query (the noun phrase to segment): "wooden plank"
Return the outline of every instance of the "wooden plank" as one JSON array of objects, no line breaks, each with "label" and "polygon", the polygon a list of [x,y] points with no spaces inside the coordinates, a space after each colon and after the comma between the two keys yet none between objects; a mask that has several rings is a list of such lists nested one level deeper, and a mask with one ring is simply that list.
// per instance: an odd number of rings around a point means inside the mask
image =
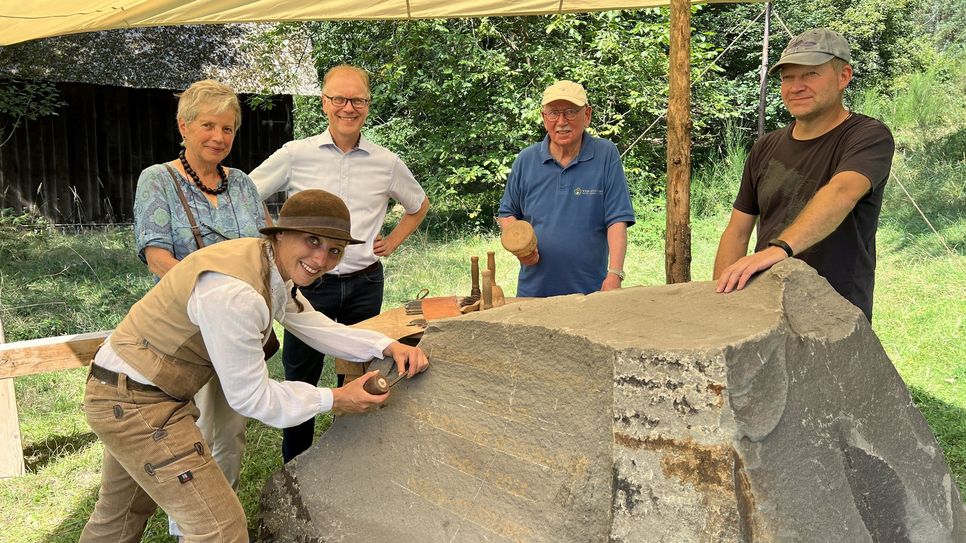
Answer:
[{"label": "wooden plank", "polygon": [[422,315],[407,315],[404,307],[398,307],[386,311],[376,316],[352,325],[349,327],[376,331],[396,340],[422,333],[425,327],[409,324],[414,320],[422,318]]},{"label": "wooden plank", "polygon": [[[420,334],[424,331],[423,327],[408,324],[417,319],[421,319],[423,315],[407,315],[404,307],[398,307],[386,311],[378,315],[355,324],[349,327],[377,331],[395,340]],[[365,373],[368,363],[362,364],[351,362],[336,358],[335,363],[335,372],[339,375],[346,375],[346,382],[350,382]]]},{"label": "wooden plank", "polygon": [[[18,477],[25,473],[25,468],[22,443],[19,428],[19,419],[16,401],[13,379],[0,379],[0,478]],[[0,321],[0,345],[4,344],[4,335],[2,321]]]},{"label": "wooden plank", "polygon": [[9,343],[0,345],[0,379],[8,378],[86,366],[90,364],[98,348],[110,333],[109,331],[61,336]]},{"label": "wooden plank", "polygon": [[[417,319],[428,320],[435,320],[422,314],[412,315],[407,315],[404,307],[397,307],[386,311],[374,317],[350,326],[352,328],[360,328],[380,332],[394,340],[421,337],[425,327],[409,324]],[[335,358],[335,374],[346,376],[345,383],[350,382],[367,371],[368,363],[360,364]],[[506,299],[506,304],[524,302],[534,298],[525,298],[511,297]]]},{"label": "wooden plank", "polygon": [[18,477],[25,473],[22,442],[19,427],[19,419],[15,395],[13,379],[0,379],[0,478]]}]

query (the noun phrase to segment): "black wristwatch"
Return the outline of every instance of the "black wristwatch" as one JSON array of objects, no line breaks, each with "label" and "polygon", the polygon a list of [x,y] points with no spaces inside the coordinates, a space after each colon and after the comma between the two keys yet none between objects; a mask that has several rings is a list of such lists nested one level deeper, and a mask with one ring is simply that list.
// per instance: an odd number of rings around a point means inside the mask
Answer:
[{"label": "black wristwatch", "polygon": [[767,244],[769,246],[774,246],[783,249],[789,258],[794,257],[794,252],[790,245],[786,242],[778,238],[770,240]]}]

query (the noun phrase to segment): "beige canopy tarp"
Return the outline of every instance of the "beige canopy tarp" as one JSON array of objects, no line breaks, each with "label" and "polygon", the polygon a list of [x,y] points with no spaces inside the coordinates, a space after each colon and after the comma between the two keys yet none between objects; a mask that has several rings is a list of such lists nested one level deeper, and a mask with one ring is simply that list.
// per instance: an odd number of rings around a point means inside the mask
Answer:
[{"label": "beige canopy tarp", "polygon": [[[123,28],[188,24],[212,24],[265,21],[313,21],[318,20],[446,18],[495,16],[514,16],[597,11],[664,6],[670,4],[670,0],[316,0],[0,0],[0,46],[50,36]],[[693,4],[721,2],[726,0],[692,0]]]}]

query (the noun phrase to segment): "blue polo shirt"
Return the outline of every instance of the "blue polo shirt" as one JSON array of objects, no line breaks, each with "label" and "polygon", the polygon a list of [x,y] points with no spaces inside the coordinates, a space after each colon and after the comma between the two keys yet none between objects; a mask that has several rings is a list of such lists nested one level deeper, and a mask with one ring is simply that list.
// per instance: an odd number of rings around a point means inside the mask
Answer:
[{"label": "blue polo shirt", "polygon": [[616,222],[626,222],[630,227],[635,221],[625,175],[616,146],[610,141],[592,136],[584,131],[579,155],[565,169],[552,157],[549,150],[549,137],[523,150],[513,164],[498,213],[502,217],[510,216],[528,221],[533,227],[537,236],[540,261],[534,266],[521,266],[516,295],[540,297],[577,293],[587,294],[598,290],[605,277],[608,261],[607,228]]}]

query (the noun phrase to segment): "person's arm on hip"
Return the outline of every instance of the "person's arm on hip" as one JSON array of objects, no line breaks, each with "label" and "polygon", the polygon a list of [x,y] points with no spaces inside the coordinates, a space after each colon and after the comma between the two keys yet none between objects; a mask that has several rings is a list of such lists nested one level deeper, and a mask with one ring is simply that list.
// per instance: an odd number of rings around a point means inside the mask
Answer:
[{"label": "person's arm on hip", "polygon": [[384,238],[378,234],[373,244],[373,253],[380,257],[388,257],[415,231],[425,218],[430,206],[428,197],[426,197],[417,211],[411,214],[404,214],[397,225],[388,236]]}]

